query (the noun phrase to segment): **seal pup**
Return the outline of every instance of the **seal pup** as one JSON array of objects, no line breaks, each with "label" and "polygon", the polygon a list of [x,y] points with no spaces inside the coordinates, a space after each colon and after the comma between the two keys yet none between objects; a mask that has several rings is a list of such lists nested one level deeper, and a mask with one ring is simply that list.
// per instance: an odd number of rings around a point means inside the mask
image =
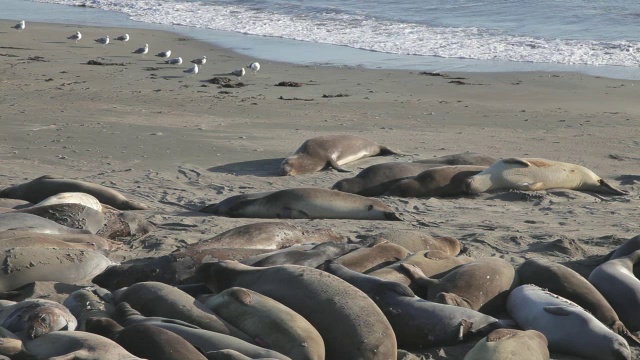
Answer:
[{"label": "seal pup", "polygon": [[494,163],[497,159],[488,155],[483,154],[474,152],[466,152],[462,153],[454,154],[426,159],[414,160],[413,163],[429,164],[442,165],[466,165],[489,166]]},{"label": "seal pup", "polygon": [[329,135],[317,137],[306,140],[294,154],[283,161],[280,167],[281,174],[287,176],[292,176],[311,173],[319,171],[328,166],[342,172],[348,172],[350,171],[340,166],[366,157],[381,155],[404,155],[385,146],[380,145],[369,139],[360,136],[341,134],[343,135]]},{"label": "seal pup", "polygon": [[324,340],[327,359],[373,360],[378,359],[395,359],[397,350],[396,338],[388,321],[373,301],[361,291],[339,279],[320,270],[294,265],[275,266],[266,268],[257,268],[230,261],[201,264],[198,270],[205,284],[216,293],[231,287],[243,287],[269,297],[294,311],[307,319],[320,334]]},{"label": "seal pup", "polygon": [[397,181],[403,179],[417,175],[426,170],[438,166],[431,164],[420,164],[404,162],[387,162],[389,163],[376,164],[368,167],[363,170],[354,177],[340,180],[333,185],[331,189],[360,195],[370,197],[383,195],[388,188]]},{"label": "seal pup", "polygon": [[387,241],[401,246],[413,253],[426,250],[437,250],[442,251],[452,256],[457,256],[461,249],[461,245],[459,241],[452,237],[434,237],[421,231],[401,229],[391,229],[366,238],[369,243],[383,241]]},{"label": "seal pup", "polygon": [[406,258],[410,253],[408,250],[398,245],[384,241],[376,244],[370,247],[364,247],[350,252],[335,259],[335,262],[357,272],[366,273],[374,271]]},{"label": "seal pup", "polygon": [[626,195],[627,192],[614,187],[587,168],[579,165],[537,158],[509,158],[499,160],[482,172],[467,179],[465,184],[466,190],[470,193],[478,193],[501,189],[513,189],[525,191],[537,191],[551,189],[564,189],[588,191],[606,193],[614,195]]},{"label": "seal pup", "polygon": [[632,360],[631,353],[627,342],[578,305],[568,300],[533,285],[521,285],[511,292],[507,301],[507,311],[515,320],[522,329],[528,330],[532,329],[541,332],[547,338],[550,350],[561,352],[595,360]]},{"label": "seal pup", "polygon": [[76,319],[78,324],[75,330],[82,331],[86,331],[85,325],[88,318],[109,318],[113,310],[112,304],[105,300],[111,300],[111,295],[106,289],[88,287],[84,289],[78,290],[72,293],[64,300],[63,304],[71,313]]},{"label": "seal pup", "polygon": [[408,197],[446,197],[459,196],[465,194],[465,181],[470,177],[483,171],[488,168],[486,166],[456,165],[458,166],[448,166],[438,167],[426,170],[415,176],[406,179],[400,180],[392,184],[384,194],[385,196]]},{"label": "seal pup", "polygon": [[589,276],[589,281],[607,300],[611,305],[621,320],[628,329],[632,331],[640,331],[640,281],[633,273],[634,265],[640,261],[640,250],[637,250],[631,254],[608,261],[594,269]]},{"label": "seal pup", "polygon": [[392,326],[398,342],[401,347],[417,348],[424,348],[458,343],[473,335],[481,335],[504,326],[497,319],[470,309],[458,307],[426,301],[418,297],[407,287],[401,284],[358,273],[331,261],[327,261],[323,267],[325,271],[336,276],[359,289],[369,296],[383,312]]},{"label": "seal pup", "polygon": [[27,213],[16,212],[0,213],[0,232],[7,231],[26,231],[47,234],[91,234],[91,231],[87,230],[71,228],[60,224],[54,221],[35,215]]},{"label": "seal pup", "polygon": [[521,284],[531,284],[546,289],[550,292],[574,302],[582,307],[603,323],[609,327],[615,332],[621,335],[630,335],[629,332],[621,321],[616,313],[604,296],[586,279],[566,266],[553,262],[541,259],[530,259],[521,264],[516,271]]},{"label": "seal pup", "polygon": [[141,323],[123,327],[113,320],[109,318],[89,318],[87,321],[87,331],[93,333],[104,336],[112,340],[134,355],[147,359],[160,360],[207,360],[204,354],[180,336],[172,332],[152,325]]},{"label": "seal pup", "polygon": [[366,220],[385,220],[402,221],[390,207],[378,200],[333,190],[314,188],[296,188],[277,191],[261,198],[243,200],[230,207],[227,216],[232,217],[267,218],[314,219],[343,219]]},{"label": "seal pup", "polygon": [[0,326],[16,334],[24,339],[33,339],[42,336],[51,332],[63,330],[72,331],[76,329],[77,324],[77,320],[69,311],[66,307],[54,301],[41,299],[29,299],[19,302],[4,301],[0,306]]},{"label": "seal pup", "polygon": [[121,194],[115,190],[101,185],[78,180],[66,179],[50,175],[45,175],[29,182],[5,188],[0,191],[0,197],[19,199],[31,202],[36,203],[56,194],[66,192],[80,192],[87,193],[94,196],[103,204],[109,205],[119,210],[147,210],[148,206],[132,201],[128,200]]},{"label": "seal pup", "polygon": [[102,206],[99,200],[95,197],[89,194],[81,192],[63,192],[51,196],[35,204],[35,206],[42,206],[58,204],[68,204],[73,203],[83,205],[87,207],[91,208],[99,212],[103,211],[102,210]]},{"label": "seal pup", "polygon": [[38,359],[42,359],[69,360],[73,359],[92,360],[146,360],[135,356],[130,353],[113,341],[103,336],[81,331],[56,331],[29,341],[24,342],[24,346],[29,354],[34,356]]},{"label": "seal pup", "polygon": [[549,360],[550,356],[548,348],[548,342],[545,336],[540,332],[533,330],[524,331],[512,329],[497,329],[478,342],[465,356],[463,360],[518,360],[522,359],[531,360]]},{"label": "seal pup", "polygon": [[292,359],[307,360],[325,360],[325,346],[321,336],[315,328],[304,318],[292,310],[272,299],[251,290],[237,287],[232,287],[216,295],[204,295],[198,299],[209,309],[256,340],[256,343],[266,348],[272,349]]}]

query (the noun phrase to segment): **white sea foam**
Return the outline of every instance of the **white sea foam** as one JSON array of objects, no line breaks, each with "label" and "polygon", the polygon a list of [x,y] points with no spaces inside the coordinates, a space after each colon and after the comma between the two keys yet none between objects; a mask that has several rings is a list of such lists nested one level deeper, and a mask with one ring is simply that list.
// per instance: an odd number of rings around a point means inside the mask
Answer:
[{"label": "white sea foam", "polygon": [[337,12],[323,12],[310,14],[292,13],[288,14],[235,5],[222,5],[199,2],[183,2],[167,0],[35,0],[41,2],[69,5],[81,5],[125,13],[133,20],[150,23],[179,25],[314,42],[332,44],[386,53],[486,60],[500,60],[524,62],[619,66],[638,66],[640,62],[640,41],[609,41],[548,39],[513,35],[475,27],[433,27],[423,24],[379,20],[371,17]]}]

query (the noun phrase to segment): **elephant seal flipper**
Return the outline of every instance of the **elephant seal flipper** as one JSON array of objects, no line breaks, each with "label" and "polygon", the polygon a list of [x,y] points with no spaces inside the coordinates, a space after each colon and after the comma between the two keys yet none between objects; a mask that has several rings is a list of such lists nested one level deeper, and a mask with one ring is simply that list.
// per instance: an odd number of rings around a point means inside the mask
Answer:
[{"label": "elephant seal flipper", "polygon": [[332,168],[336,170],[336,171],[348,173],[353,171],[351,170],[349,170],[342,167],[333,159],[331,159],[328,161],[328,165]]}]

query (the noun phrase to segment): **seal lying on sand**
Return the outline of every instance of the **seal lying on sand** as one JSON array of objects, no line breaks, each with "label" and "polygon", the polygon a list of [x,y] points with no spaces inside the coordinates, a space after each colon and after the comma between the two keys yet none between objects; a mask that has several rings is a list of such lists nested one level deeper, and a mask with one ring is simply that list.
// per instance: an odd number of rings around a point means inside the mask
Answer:
[{"label": "seal lying on sand", "polygon": [[89,230],[74,229],[57,223],[56,222],[39,216],[26,213],[14,212],[0,213],[0,231],[25,231],[49,234],[92,234]]},{"label": "seal lying on sand", "polygon": [[420,164],[404,162],[388,162],[390,163],[375,164],[364,169],[354,177],[340,180],[333,185],[331,189],[360,195],[370,197],[383,195],[386,190],[394,183],[399,180],[417,175],[426,170],[438,166],[430,164]]},{"label": "seal lying on sand", "polygon": [[104,226],[105,220],[103,213],[92,208],[78,203],[57,203],[59,204],[38,205],[24,209],[16,210],[16,212],[30,214],[45,218],[70,228],[90,231],[94,235]]},{"label": "seal lying on sand", "polygon": [[459,196],[465,193],[465,183],[468,178],[481,172],[488,167],[482,166],[459,165],[457,166],[448,166],[438,167],[426,170],[415,176],[406,179],[400,180],[392,184],[384,194],[386,196],[409,197],[436,197]]},{"label": "seal lying on sand", "polygon": [[410,253],[408,250],[398,245],[385,241],[376,244],[370,247],[366,247],[355,250],[336,259],[335,262],[344,266],[354,271],[365,273],[371,272],[392,264],[407,257]]},{"label": "seal lying on sand", "polygon": [[65,306],[53,301],[41,299],[29,299],[16,303],[5,301],[0,306],[0,325],[10,331],[20,336],[24,339],[33,339],[54,331],[64,330],[71,331],[75,330],[77,323],[76,319]]},{"label": "seal lying on sand", "polygon": [[81,331],[85,331],[85,326],[87,319],[94,317],[97,318],[109,317],[111,312],[113,311],[113,305],[110,303],[105,301],[103,297],[109,296],[110,301],[110,294],[105,289],[97,288],[86,288],[72,292],[64,301],[63,305],[68,308],[72,315],[77,319],[78,325],[76,330]]},{"label": "seal lying on sand", "polygon": [[464,360],[518,360],[522,359],[533,360],[549,360],[550,356],[548,348],[548,342],[545,336],[540,332],[533,330],[524,331],[512,329],[497,329],[492,332],[486,337],[480,340],[474,347],[464,358]]},{"label": "seal lying on sand", "polygon": [[513,189],[527,191],[535,191],[551,189],[566,189],[599,192],[617,195],[624,195],[628,193],[614,187],[585,167],[578,165],[537,158],[509,158],[499,160],[482,172],[467,179],[465,186],[468,193],[478,193],[501,189]]},{"label": "seal lying on sand", "polygon": [[306,140],[293,155],[285,159],[281,165],[280,170],[282,174],[291,176],[316,172],[328,166],[343,172],[350,172],[340,166],[355,161],[362,158],[379,155],[386,155],[401,154],[384,146],[380,145],[369,139],[363,137],[352,135],[327,135]]},{"label": "seal lying on sand", "polygon": [[381,241],[387,241],[402,246],[411,252],[415,252],[427,250],[439,250],[453,256],[457,256],[461,249],[461,245],[459,241],[452,237],[434,237],[421,231],[400,229],[391,229],[366,238],[369,243]]},{"label": "seal lying on sand", "polygon": [[231,217],[264,218],[319,219],[345,219],[368,220],[401,220],[391,208],[378,200],[333,190],[314,188],[297,188],[278,191],[260,198],[243,200],[230,207],[226,216]]},{"label": "seal lying on sand", "polygon": [[121,194],[114,190],[104,186],[83,181],[77,180],[66,179],[49,175],[45,175],[29,182],[13,186],[0,190],[0,197],[20,199],[36,203],[44,200],[49,197],[60,193],[69,192],[82,192],[92,195],[98,199],[100,203],[109,205],[120,210],[144,210],[148,208],[144,205],[133,201],[128,200]]},{"label": "seal lying on sand", "polygon": [[96,235],[88,234],[45,234],[27,231],[4,231],[0,233],[0,248],[21,247],[47,247],[47,246],[63,248],[80,248],[96,250],[106,254],[116,245],[109,240]]},{"label": "seal lying on sand", "polygon": [[34,356],[38,359],[52,359],[69,360],[73,359],[94,360],[144,360],[133,355],[113,341],[103,336],[81,331],[58,331],[45,335],[24,343],[25,348],[29,354]]},{"label": "seal lying on sand", "polygon": [[101,212],[102,210],[102,206],[98,199],[90,194],[79,192],[64,192],[49,197],[34,205],[37,206],[42,206],[58,204],[66,204],[73,203],[83,205],[85,206]]},{"label": "seal lying on sand", "polygon": [[428,164],[445,165],[468,165],[489,166],[494,163],[497,159],[493,157],[483,154],[474,152],[465,152],[461,153],[443,156],[427,159],[413,160],[414,163]]}]

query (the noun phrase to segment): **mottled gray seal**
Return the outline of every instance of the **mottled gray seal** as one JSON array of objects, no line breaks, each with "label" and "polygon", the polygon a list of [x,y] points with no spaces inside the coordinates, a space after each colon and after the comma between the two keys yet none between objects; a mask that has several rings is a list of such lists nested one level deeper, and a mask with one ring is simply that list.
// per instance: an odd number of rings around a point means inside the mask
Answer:
[{"label": "mottled gray seal", "polygon": [[38,205],[24,209],[18,210],[15,212],[36,215],[55,222],[59,224],[70,228],[82,230],[88,230],[91,234],[95,234],[104,226],[105,220],[102,212],[78,203],[57,203],[59,204],[42,205]]},{"label": "mottled gray seal", "polygon": [[339,279],[320,270],[292,265],[276,266],[265,268],[256,268],[229,261],[207,263],[200,266],[198,270],[207,285],[216,293],[231,287],[240,287],[247,288],[274,299],[307,319],[318,331],[324,339],[327,359],[371,360],[378,359],[395,359],[397,350],[396,340],[391,326],[381,311],[371,299],[359,290]]},{"label": "mottled gray seal", "polygon": [[57,223],[56,222],[39,216],[26,213],[14,212],[0,213],[0,231],[27,231],[48,234],[92,234],[89,230],[74,229]]},{"label": "mottled gray seal", "polygon": [[369,139],[363,137],[352,135],[327,135],[306,140],[294,154],[283,161],[280,167],[281,174],[291,176],[316,172],[328,166],[340,171],[349,172],[340,166],[366,157],[381,155],[386,155],[401,154],[384,146],[380,145]]},{"label": "mottled gray seal", "polygon": [[590,170],[579,165],[537,158],[509,158],[499,160],[482,172],[467,179],[465,186],[467,191],[471,193],[479,193],[502,189],[513,189],[527,191],[535,191],[560,188],[564,189],[589,191],[606,193],[614,195],[624,195],[628,193],[614,187]]},{"label": "mottled gray seal", "polygon": [[354,177],[340,180],[333,185],[331,189],[370,197],[383,195],[390,185],[401,179],[415,176],[428,169],[438,166],[439,165],[409,163],[407,162],[388,162],[390,163],[375,164],[364,169]]},{"label": "mottled gray seal", "polygon": [[33,340],[25,341],[24,345],[29,354],[34,356],[39,359],[64,360],[80,359],[85,360],[144,360],[133,355],[113,341],[103,336],[81,331],[59,331],[44,335]]},{"label": "mottled gray seal", "polygon": [[547,338],[550,350],[571,354],[594,360],[632,360],[628,344],[621,336],[615,333],[578,305],[568,300],[532,285],[522,285],[513,290],[510,294],[507,301],[507,311],[515,320],[522,329],[528,330],[532,329],[541,332]]},{"label": "mottled gray seal", "polygon": [[391,208],[379,200],[333,190],[314,188],[298,188],[278,191],[261,198],[240,201],[230,208],[226,216],[233,217],[266,218],[317,219],[321,218],[330,219],[382,220],[401,220]]},{"label": "mottled gray seal", "polygon": [[145,210],[148,206],[132,201],[128,200],[121,194],[114,190],[104,186],[88,182],[78,180],[66,179],[49,175],[45,175],[29,182],[13,186],[0,190],[0,197],[19,199],[37,203],[51,196],[65,192],[83,192],[95,196],[102,204],[106,204],[114,207],[120,210]]},{"label": "mottled gray seal", "polygon": [[[54,247],[62,247],[81,248],[97,250],[103,253],[107,253],[116,245],[109,240],[93,234],[50,234],[36,233],[28,231],[4,231],[0,233],[0,248],[17,247],[39,247],[39,244],[50,244]],[[30,242],[32,245],[25,245]],[[16,245],[21,243],[24,245]],[[52,245],[56,243],[59,245]],[[13,243],[13,245],[8,244]]]},{"label": "mottled gray seal", "polygon": [[406,179],[400,180],[392,184],[384,194],[386,196],[409,197],[442,197],[459,196],[466,193],[465,183],[468,178],[485,170],[486,166],[459,165],[457,166],[449,166],[437,167],[426,170],[415,176]]},{"label": "mottled gray seal", "polygon": [[256,343],[266,348],[272,349],[293,359],[306,360],[325,360],[325,346],[321,336],[318,332],[310,323],[297,313],[276,301],[268,297],[248,289],[234,287],[223,291],[217,295],[206,295],[200,298],[203,304],[218,315],[256,340]]},{"label": "mottled gray seal", "polygon": [[519,360],[523,359],[532,360],[549,360],[550,356],[548,348],[548,342],[545,336],[540,332],[533,330],[524,331],[512,329],[496,329],[476,344],[473,349],[466,354],[463,360]]},{"label": "mottled gray seal", "polygon": [[108,318],[113,310],[113,307],[111,303],[105,300],[111,300],[111,294],[104,289],[96,288],[86,288],[72,292],[64,301],[63,304],[71,313],[76,319],[78,323],[76,330],[81,331],[86,331],[85,325],[88,318]]},{"label": "mottled gray seal", "polygon": [[456,256],[460,252],[461,246],[459,241],[455,238],[446,236],[442,237],[434,237],[421,231],[398,229],[391,229],[366,238],[369,243],[372,243],[385,240],[403,247],[412,252],[417,252],[427,250],[437,250],[442,251],[452,256]]},{"label": "mottled gray seal", "polygon": [[640,250],[637,250],[631,254],[608,261],[594,269],[589,276],[589,281],[607,300],[611,305],[621,320],[630,331],[640,331],[640,281],[633,273],[634,265],[640,261]]},{"label": "mottled gray seal", "polygon": [[494,163],[497,159],[493,157],[483,154],[474,152],[465,152],[461,153],[443,156],[427,159],[413,160],[414,163],[428,164],[447,165],[468,165],[489,166]]},{"label": "mottled gray seal", "polygon": [[354,271],[365,273],[374,271],[389,265],[405,258],[411,253],[408,250],[398,245],[384,241],[376,244],[370,247],[365,247],[355,250],[337,258],[335,262],[344,266]]},{"label": "mottled gray seal", "polygon": [[63,330],[71,331],[75,330],[78,322],[65,306],[53,301],[41,299],[28,299],[17,303],[5,301],[0,306],[0,326],[18,335],[24,339],[33,339],[42,336],[51,332]]}]

